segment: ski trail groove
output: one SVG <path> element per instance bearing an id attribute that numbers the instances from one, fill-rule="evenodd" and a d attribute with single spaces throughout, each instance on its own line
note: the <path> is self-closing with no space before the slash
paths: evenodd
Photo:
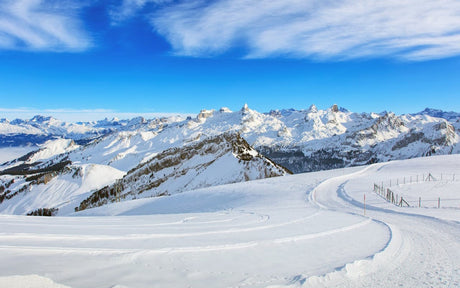
<path id="1" fill-rule="evenodd" d="M 460 235 L 460 225 L 454 221 L 445 221 L 430 217 L 414 215 L 377 207 L 373 207 L 368 204 L 368 214 L 371 219 L 385 224 L 391 230 L 391 237 L 386 248 L 369 259 L 358 260 L 346 265 L 342 269 L 320 276 L 307 277 L 304 279 L 305 287 L 444 287 L 459 287 L 460 271 L 460 248 L 458 242 Z M 359 181 L 374 166 L 370 166 L 353 174 L 331 178 L 319 184 L 309 196 L 309 201 L 321 209 L 325 209 L 350 213 L 358 215 L 362 213 L 362 202 L 347 194 L 347 182 L 352 181 Z"/>

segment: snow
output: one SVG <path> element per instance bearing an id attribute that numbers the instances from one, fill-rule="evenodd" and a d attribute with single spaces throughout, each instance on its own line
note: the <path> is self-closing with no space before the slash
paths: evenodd
<path id="1" fill-rule="evenodd" d="M 449 114 L 449 121 L 427 115 L 408 115 L 397 116 L 393 113 L 355 113 L 335 107 L 319 111 L 314 105 L 306 110 L 284 110 L 259 113 L 245 105 L 241 110 L 233 112 L 225 108 L 218 110 L 203 110 L 194 118 L 186 118 L 175 117 L 147 120 L 140 117 L 129 120 L 105 120 L 88 123 L 66 123 L 49 117 L 37 116 L 29 120 L 4 121 L 0 123 L 8 126 L 10 130 L 0 130 L 0 135 L 12 137 L 17 134 L 30 133 L 22 129 L 39 129 L 32 133 L 56 137 L 67 139 L 81 140 L 98 139 L 88 145 L 77 148 L 46 149 L 46 157 L 52 157 L 60 153 L 67 153 L 72 163 L 108 165 L 122 171 L 126 172 L 153 156 L 170 148 L 179 147 L 230 131 L 239 132 L 246 141 L 257 149 L 267 147 L 282 154 L 276 161 L 298 172 L 314 169 L 308 165 L 308 158 L 300 159 L 304 165 L 290 167 L 289 151 L 317 159 L 314 153 L 324 152 L 331 157 L 335 157 L 345 165 L 365 165 L 369 160 L 384 161 L 417 157 L 434 154 L 443 154 L 460 153 L 458 129 L 458 120 L 454 114 Z M 25 140 L 18 136 L 17 143 Z"/>
<path id="2" fill-rule="evenodd" d="M 401 161 L 394 161 L 387 163 L 382 163 L 369 167 L 364 177 L 360 177 L 349 181 L 344 188 L 352 192 L 347 194 L 357 201 L 362 199 L 364 191 L 366 193 L 367 201 L 374 207 L 381 209 L 396 211 L 403 213 L 431 216 L 439 219 L 460 221 L 460 191 L 458 190 L 460 177 L 460 167 L 458 164 L 460 160 L 460 155 L 446 155 L 433 157 L 412 159 Z M 378 185 L 383 185 L 385 189 L 390 188 L 395 195 L 402 196 L 409 203 L 411 207 L 399 207 L 387 202 L 380 196 L 372 191 L 374 183 Z M 437 209 L 438 205 L 438 197 L 440 200 L 440 209 Z M 421 199 L 421 206 L 419 209 L 419 196 Z"/>
<path id="3" fill-rule="evenodd" d="M 37 275 L 16 275 L 14 276 L 0 277 L 0 287 L 17 288 L 70 288 L 67 286 L 55 283 L 51 279 L 47 278 Z"/>
<path id="4" fill-rule="evenodd" d="M 238 131 L 247 142 L 256 148 L 266 146 L 274 149 L 302 151 L 307 156 L 322 149 L 345 151 L 341 156 L 346 157 L 346 150 L 362 154 L 371 153 L 380 161 L 384 161 L 424 156 L 432 150 L 439 154 L 450 154 L 460 150 L 458 143 L 460 138 L 450 124 L 444 119 L 423 115 L 414 116 L 410 115 L 397 116 L 392 113 L 373 114 L 353 113 L 343 109 L 337 111 L 331 108 L 324 110 L 313 109 L 305 110 L 289 110 L 273 111 L 268 114 L 260 113 L 245 106 L 240 111 L 232 112 L 224 109 L 220 111 L 202 110 L 196 118 L 183 121 L 165 124 L 158 122 L 153 126 L 143 127 L 112 134 L 89 146 L 70 154 L 71 160 L 86 163 L 95 163 L 109 165 L 123 171 L 129 171 L 150 155 L 158 154 L 167 149 L 175 147 L 181 147 L 185 144 L 197 141 L 229 131 Z M 364 164 L 371 156 L 356 161 L 363 161 L 354 164 Z M 431 143 L 438 143 L 434 147 Z"/>
<path id="5" fill-rule="evenodd" d="M 93 191 L 101 188 L 123 177 L 125 173 L 109 166 L 92 164 L 86 164 L 79 166 L 75 166 L 73 170 L 55 177 L 46 184 L 32 185 L 24 192 L 17 196 L 0 204 L 0 214 L 25 214 L 40 208 L 59 208 L 59 213 L 64 215 L 73 212 L 75 207 Z M 17 180 L 17 178 L 11 188 L 18 187 L 22 187 L 29 184 L 23 179 Z M 11 176 L 0 176 L 0 179 L 7 183 Z"/>
<path id="6" fill-rule="evenodd" d="M 23 147 L 12 147 L 0 148 L 0 164 L 13 160 L 22 156 L 28 153 L 37 149 L 37 147 L 31 146 L 27 146 Z"/>
<path id="7" fill-rule="evenodd" d="M 396 207 L 372 191 L 374 183 L 430 172 L 434 175 L 451 175 L 459 173 L 460 154 L 390 162 L 361 167 L 294 175 L 194 190 L 166 197 L 149 198 L 116 203 L 75 213 L 68 217 L 33 217 L 1 215 L 0 252 L 0 281 L 10 281 L 8 288 L 36 278 L 38 283 L 50 283 L 47 287 L 119 287 L 395 287 L 456 287 L 460 285 L 460 207 L 431 208 L 427 207 Z M 407 197 L 419 193 L 460 198 L 456 193 L 457 186 L 443 177 L 443 182 L 408 183 L 395 185 Z M 364 216 L 363 203 L 366 194 L 366 211 Z"/>
<path id="8" fill-rule="evenodd" d="M 80 147 L 74 143 L 73 140 L 67 139 L 58 139 L 52 140 L 47 141 L 43 144 L 39 145 L 39 150 L 31 157 L 25 163 L 33 163 L 42 160 L 48 159 L 56 155 L 57 155 L 72 151 Z"/>

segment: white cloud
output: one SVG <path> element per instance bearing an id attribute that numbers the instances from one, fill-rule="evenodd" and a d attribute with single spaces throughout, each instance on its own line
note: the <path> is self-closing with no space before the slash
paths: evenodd
<path id="1" fill-rule="evenodd" d="M 107 109 L 46 109 L 24 108 L 0 108 L 0 119 L 5 118 L 10 120 L 17 119 L 30 119 L 36 115 L 51 116 L 57 119 L 68 122 L 84 122 L 101 120 L 106 118 L 110 119 L 114 118 L 123 119 L 131 119 L 137 117 L 142 117 L 149 119 L 163 117 L 173 117 L 178 116 L 182 117 L 193 116 L 190 114 L 163 112 L 147 112 L 143 113 L 137 112 L 123 112 Z"/>
<path id="2" fill-rule="evenodd" d="M 148 4 L 152 3 L 159 5 L 167 3 L 174 0 L 122 0 L 121 5 L 117 6 L 113 6 L 109 11 L 110 16 L 112 21 L 112 25 L 119 25 L 128 19 L 134 16 Z"/>
<path id="3" fill-rule="evenodd" d="M 2 0 L 0 3 L 0 49 L 38 50 L 39 51 L 79 51 L 84 50 L 91 46 L 91 41 L 83 30 L 81 21 L 79 20 L 78 11 L 82 8 L 84 1 L 77 2 L 73 1 L 37 0 Z"/>
<path id="4" fill-rule="evenodd" d="M 411 60 L 425 60 L 460 55 L 460 0 L 359 0 L 218 0 L 213 2 L 196 0 L 191 0 L 169 5 L 156 11 L 151 18 L 151 22 L 158 32 L 169 40 L 176 54 L 194 56 L 204 56 L 223 53 L 236 47 L 246 49 L 248 57 L 260 58 L 278 56 L 302 58 L 329 59 L 342 59 L 383 56 L 388 56 Z"/>

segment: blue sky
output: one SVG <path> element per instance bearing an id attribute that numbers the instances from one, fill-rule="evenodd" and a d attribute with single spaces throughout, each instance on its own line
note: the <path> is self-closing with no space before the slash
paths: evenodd
<path id="1" fill-rule="evenodd" d="M 306 109 L 313 103 L 322 109 L 336 103 L 355 112 L 391 110 L 398 114 L 421 111 L 426 107 L 460 111 L 460 2 L 455 0 L 419 0 L 381 1 L 245 0 L 185 1 L 163 0 L 74 1 L 60 0 L 2 0 L 0 7 L 0 117 L 14 118 L 32 114 L 53 114 L 101 118 L 116 114 L 125 115 L 160 113 L 197 113 L 201 108 L 214 109 L 226 106 L 233 110 L 239 109 L 244 103 L 261 112 L 286 108 Z"/>

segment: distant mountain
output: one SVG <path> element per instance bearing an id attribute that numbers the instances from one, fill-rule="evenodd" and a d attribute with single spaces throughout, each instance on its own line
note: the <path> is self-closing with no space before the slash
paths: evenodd
<path id="1" fill-rule="evenodd" d="M 141 117 L 134 118 L 129 120 L 107 119 L 91 122 L 67 123 L 51 117 L 37 115 L 28 120 L 16 119 L 12 121 L 5 119 L 0 119 L 0 147 L 29 146 L 36 146 L 52 139 L 62 138 L 71 139 L 80 144 L 85 144 L 99 137 L 115 132 L 131 130 L 135 130 L 144 127 L 156 126 L 160 123 L 164 124 L 184 119 L 179 116 L 173 117 L 148 120 Z"/>
<path id="2" fill-rule="evenodd" d="M 460 113 L 449 111 L 451 112 L 447 112 L 442 110 L 436 109 L 426 108 L 426 109 L 422 111 L 415 114 L 413 115 L 427 115 L 433 117 L 441 118 L 445 119 L 449 121 L 456 122 L 460 119 Z"/>
<path id="3" fill-rule="evenodd" d="M 61 202 L 40 202 L 24 199 L 14 213 L 28 213 L 37 208 L 59 208 L 60 213 L 70 213 L 75 207 L 86 208 L 112 201 L 178 193 L 184 190 L 285 174 L 283 166 L 295 173 L 323 170 L 393 160 L 444 154 L 460 153 L 460 123 L 453 113 L 441 113 L 431 109 L 423 113 L 399 115 L 390 112 L 374 113 L 354 113 L 334 105 L 322 111 L 313 105 L 304 110 L 273 110 L 268 113 L 259 113 L 245 105 L 241 110 L 233 112 L 226 108 L 215 110 L 202 110 L 196 117 L 151 119 L 136 118 L 131 120 L 106 120 L 90 123 L 67 124 L 48 117 L 35 117 L 29 120 L 4 123 L 6 131 L 30 129 L 38 134 L 0 134 L 27 139 L 40 136 L 45 142 L 38 145 L 39 149 L 15 160 L 0 165 L 0 200 L 0 211 L 9 210 L 24 191 L 43 191 L 57 193 L 62 190 L 67 191 L 74 201 L 67 198 Z M 100 182 L 89 189 L 77 187 L 91 187 L 81 182 L 71 180 L 67 174 L 94 166 L 100 168 L 86 170 L 88 175 L 105 171 L 119 171 L 106 178 L 105 189 Z M 254 157 L 248 162 L 233 150 L 236 142 Z M 55 181 L 63 181 L 59 186 Z M 70 191 L 78 191 L 77 195 Z"/>

